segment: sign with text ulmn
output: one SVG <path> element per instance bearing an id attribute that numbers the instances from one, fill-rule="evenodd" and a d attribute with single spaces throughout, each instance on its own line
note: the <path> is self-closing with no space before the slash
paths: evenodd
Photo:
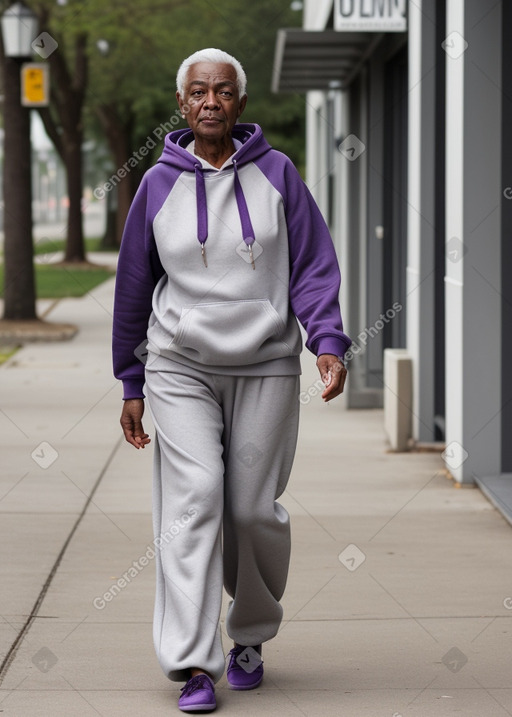
<path id="1" fill-rule="evenodd" d="M 334 23 L 334 29 L 339 31 L 400 32 L 407 31 L 407 0 L 335 0 Z"/>

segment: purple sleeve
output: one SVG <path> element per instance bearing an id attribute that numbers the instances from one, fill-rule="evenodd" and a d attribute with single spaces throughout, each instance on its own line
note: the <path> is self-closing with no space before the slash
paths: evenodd
<path id="1" fill-rule="evenodd" d="M 148 180 L 146 175 L 143 179 L 131 206 L 125 225 L 119 256 L 116 280 L 113 323 L 113 339 L 112 343 L 114 375 L 123 382 L 123 399 L 143 398 L 144 366 L 141 355 L 147 332 L 149 318 L 152 310 L 152 298 L 155 286 L 164 273 L 158 255 L 152 229 L 152 223 L 155 213 L 150 211 L 149 202 Z"/>
<path id="2" fill-rule="evenodd" d="M 340 272 L 336 254 L 328 228 L 311 194 L 291 161 L 279 152 L 272 151 L 256 162 L 283 198 L 286 215 L 290 257 L 290 300 L 292 309 L 307 333 L 306 347 L 316 356 L 327 353 L 343 357 L 352 340 L 344 333 L 339 304 Z"/>

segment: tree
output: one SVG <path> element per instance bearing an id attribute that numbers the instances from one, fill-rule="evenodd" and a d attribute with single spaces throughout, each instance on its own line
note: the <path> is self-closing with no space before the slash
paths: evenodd
<path id="1" fill-rule="evenodd" d="M 183 58 L 204 46 L 222 47 L 239 58 L 246 69 L 249 79 L 249 104 L 244 119 L 261 123 L 269 140 L 292 156 L 296 163 L 301 164 L 303 158 L 304 104 L 302 96 L 270 96 L 270 87 L 276 30 L 280 27 L 296 24 L 300 18 L 290 10 L 289 0 L 261 0 L 257 3 L 247 0 L 224 0 L 215 4 L 205 0 L 111 0 L 107 5 L 101 0 L 71 0 L 64 6 L 55 6 L 54 0 L 41 0 L 33 3 L 48 31 L 59 43 L 59 49 L 48 57 L 52 73 L 52 106 L 42 112 L 44 124 L 66 166 L 70 196 L 67 261 L 83 260 L 83 241 L 81 226 L 82 163 L 79 156 L 85 127 L 88 135 L 106 140 L 112 159 L 117 208 L 115 239 L 119 243 L 128 209 L 143 172 L 161 151 L 164 133 L 159 128 L 166 127 L 166 131 L 178 126 L 175 97 L 175 75 Z M 149 142 L 153 151 L 140 153 Z"/>
<path id="2" fill-rule="evenodd" d="M 301 166 L 304 156 L 304 98 L 297 96 L 271 96 L 270 89 L 276 31 L 280 26 L 297 24 L 300 18 L 290 9 L 288 0 L 261 0 L 257 3 L 246 0 L 227 0 L 214 4 L 204 0 L 176 0 L 164 3 L 146 0 L 132 4 L 116 0 L 97 13 L 90 36 L 100 39 L 105 52 L 91 55 L 91 83 L 95 95 L 90 97 L 89 112 L 90 124 L 105 133 L 114 162 L 113 176 L 134 159 L 150 138 L 155 147 L 121 178 L 116 177 L 117 205 L 116 242 L 120 241 L 126 215 L 143 172 L 161 151 L 163 135 L 159 128 L 166 126 L 166 130 L 185 125 L 174 112 L 177 108 L 175 97 L 175 75 L 183 58 L 203 46 L 218 46 L 237 56 L 245 66 L 249 79 L 249 106 L 244 119 L 262 124 L 269 140 L 292 157 Z"/>
<path id="3" fill-rule="evenodd" d="M 283 27 L 291 27 L 300 24 L 301 15 L 291 9 L 291 3 L 286 0 L 261 0 L 257 3 L 246 0 L 225 0 L 217 6 L 223 11 L 220 13 L 223 35 L 220 41 L 224 50 L 234 55 L 242 62 L 248 78 L 248 94 L 249 100 L 244 115 L 245 121 L 253 121 L 261 125 L 270 144 L 289 155 L 299 168 L 303 167 L 305 159 L 305 99 L 303 95 L 272 95 L 270 90 L 272 78 L 274 55 L 277 30 Z"/>
<path id="4" fill-rule="evenodd" d="M 177 125 L 177 116 L 172 117 L 174 125 L 169 124 L 170 108 L 174 103 L 174 78 L 168 68 L 175 58 L 181 58 L 184 46 L 189 36 L 186 29 L 176 32 L 176 28 L 186 28 L 190 21 L 197 32 L 199 22 L 191 22 L 198 10 L 187 0 L 178 0 L 163 2 L 145 1 L 135 3 L 111 3 L 108 7 L 108 19 L 104 12 L 98 12 L 90 34 L 97 39 L 101 52 L 91 53 L 91 73 L 94 95 L 90 97 L 89 112 L 89 128 L 98 136 L 101 132 L 106 139 L 113 159 L 112 182 L 107 182 L 109 200 L 115 192 L 116 201 L 115 243 L 119 245 L 127 214 L 136 189 L 145 170 L 152 164 L 155 154 L 160 152 L 164 133 L 159 126 L 167 122 L 168 131 Z M 203 22 L 202 31 L 207 30 Z"/>
<path id="5" fill-rule="evenodd" d="M 3 119 L 5 132 L 3 177 L 4 221 L 5 242 L 4 249 L 4 320 L 36 320 L 35 281 L 33 262 L 31 199 L 32 201 L 30 135 L 30 109 L 20 106 L 20 63 L 17 58 L 5 57 L 2 40 L 0 36 L 0 54 L 2 69 L 3 91 Z"/>
<path id="6" fill-rule="evenodd" d="M 67 240 L 65 250 L 64 262 L 85 262 L 85 253 L 82 218 L 82 196 L 83 192 L 82 173 L 83 166 L 82 151 L 84 136 L 82 115 L 87 84 L 88 62 L 86 50 L 87 34 L 81 31 L 73 38 L 74 52 L 74 66 L 71 73 L 63 51 L 51 53 L 49 59 L 52 81 L 51 87 L 52 105 L 58 118 L 58 121 L 50 108 L 40 108 L 40 115 L 46 130 L 65 166 L 67 182 L 68 200 Z M 41 20 L 43 29 L 48 27 L 48 13 L 44 10 Z M 64 40 L 61 36 L 59 42 L 60 47 L 64 44 Z"/>

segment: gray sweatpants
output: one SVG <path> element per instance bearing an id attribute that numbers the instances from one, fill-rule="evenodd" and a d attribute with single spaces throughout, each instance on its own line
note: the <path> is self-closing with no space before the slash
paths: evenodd
<path id="1" fill-rule="evenodd" d="M 225 662 L 219 625 L 223 583 L 231 599 L 226 620 L 227 634 L 240 645 L 256 645 L 276 636 L 282 617 L 281 598 L 286 584 L 290 552 L 289 514 L 276 500 L 284 491 L 291 471 L 297 438 L 299 406 L 299 376 L 237 376 L 215 375 L 184 368 L 184 373 L 146 371 L 146 393 L 156 432 L 154 454 L 153 514 L 155 537 L 160 547 L 156 559 L 157 581 L 153 631 L 156 652 L 162 668 L 171 680 L 187 680 L 193 666 L 208 671 L 216 682 L 223 675 Z"/>

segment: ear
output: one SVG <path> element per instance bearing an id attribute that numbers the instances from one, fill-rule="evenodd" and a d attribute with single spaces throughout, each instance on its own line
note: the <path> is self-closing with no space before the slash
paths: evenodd
<path id="1" fill-rule="evenodd" d="M 239 103 L 238 112 L 237 116 L 240 117 L 244 110 L 246 106 L 247 100 L 247 95 L 244 95 L 241 99 Z"/>
<path id="2" fill-rule="evenodd" d="M 182 99 L 179 92 L 177 90 L 176 95 L 176 97 L 181 114 L 184 119 L 185 116 L 183 110 L 184 101 Z"/>

